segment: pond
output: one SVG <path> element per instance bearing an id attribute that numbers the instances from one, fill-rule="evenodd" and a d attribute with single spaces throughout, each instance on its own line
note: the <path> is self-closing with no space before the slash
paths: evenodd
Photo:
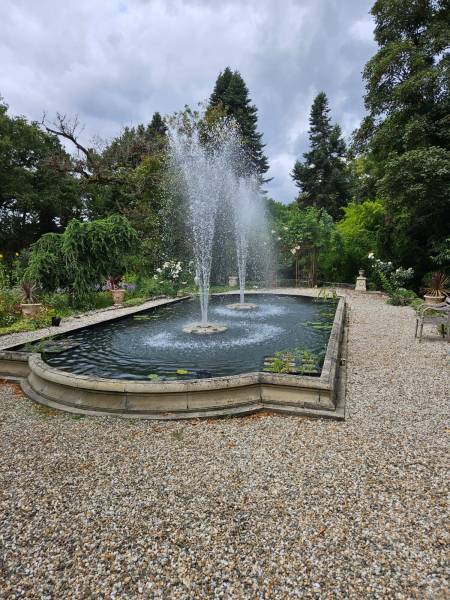
<path id="1" fill-rule="evenodd" d="M 227 307 L 236 297 L 227 295 L 211 297 L 209 321 L 227 326 L 224 332 L 201 336 L 184 332 L 182 327 L 200 320 L 198 300 L 194 299 L 152 309 L 111 322 L 89 327 L 48 342 L 39 342 L 44 361 L 61 370 L 77 374 L 128 380 L 181 380 L 223 376 L 259 371 L 297 373 L 319 376 L 336 308 L 334 302 L 318 302 L 306 297 L 265 294 L 247 294 L 245 300 L 257 304 L 257 308 L 249 311 L 237 311 Z"/>

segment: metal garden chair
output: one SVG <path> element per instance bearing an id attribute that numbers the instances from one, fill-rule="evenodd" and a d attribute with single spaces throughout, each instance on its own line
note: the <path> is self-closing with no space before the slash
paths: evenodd
<path id="1" fill-rule="evenodd" d="M 443 338 L 445 334 L 449 343 L 450 341 L 450 297 L 446 297 L 445 301 L 439 304 L 433 305 L 429 305 L 423 304 L 418 310 L 416 314 L 416 318 L 415 337 L 419 337 L 419 341 L 421 341 L 424 323 L 425 324 L 429 323 L 437 325 L 441 324 L 446 325 L 446 334 L 443 332 Z"/>

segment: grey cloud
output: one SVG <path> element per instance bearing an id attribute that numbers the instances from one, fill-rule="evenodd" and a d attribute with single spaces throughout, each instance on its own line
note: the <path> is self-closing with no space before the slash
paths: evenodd
<path id="1" fill-rule="evenodd" d="M 180 109 L 186 104 L 194 105 L 209 96 L 218 72 L 228 65 L 241 71 L 259 111 L 259 128 L 263 133 L 274 179 L 267 189 L 272 196 L 286 203 L 294 198 L 295 190 L 289 175 L 295 160 L 306 149 L 309 108 L 314 95 L 323 89 L 328 94 L 334 119 L 342 125 L 346 136 L 357 125 L 363 113 L 361 70 L 375 50 L 369 13 L 372 0 L 223 0 L 219 2 L 212 0 L 69 0 L 59 3 L 49 0 L 31 3 L 27 0 L 3 0 L 0 9 L 0 91 L 9 104 L 12 112 L 39 119 L 44 109 L 50 115 L 58 111 L 79 116 L 86 133 L 106 138 L 116 135 L 122 126 L 149 120 L 156 109 L 164 114 Z"/>

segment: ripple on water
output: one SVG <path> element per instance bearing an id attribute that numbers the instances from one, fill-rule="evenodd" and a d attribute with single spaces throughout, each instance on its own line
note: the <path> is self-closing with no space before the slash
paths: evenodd
<path id="1" fill-rule="evenodd" d="M 275 339 L 284 332 L 283 328 L 278 326 L 263 324 L 254 325 L 250 324 L 245 327 L 245 330 L 240 332 L 240 337 L 236 337 L 232 329 L 228 331 L 234 336 L 223 336 L 219 333 L 206 337 L 199 338 L 189 337 L 191 335 L 186 333 L 186 337 L 181 338 L 179 334 L 167 332 L 162 332 L 152 336 L 147 336 L 143 341 L 145 345 L 157 349 L 167 349 L 171 348 L 204 350 L 247 346 L 263 342 L 271 339 Z"/>
<path id="2" fill-rule="evenodd" d="M 250 319 L 254 320 L 263 319 L 267 317 L 279 316 L 285 314 L 287 311 L 287 307 L 274 304 L 258 304 L 256 309 L 244 313 L 225 307 L 227 306 L 214 306 L 210 309 L 210 313 L 218 316 L 230 318 L 237 320 L 241 320 L 245 318 L 246 321 Z"/>

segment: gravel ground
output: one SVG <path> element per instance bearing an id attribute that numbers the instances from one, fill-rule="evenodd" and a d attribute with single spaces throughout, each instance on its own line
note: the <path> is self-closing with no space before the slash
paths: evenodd
<path id="1" fill-rule="evenodd" d="M 349 294 L 350 316 L 347 404 L 348 418 L 343 422 L 263 415 L 232 419 L 174 423 L 98 418 L 80 418 L 42 408 L 23 397 L 15 385 L 0 386 L 0 597 L 45 599 L 134 598 L 194 599 L 213 598 L 318 598 L 449 598 L 445 562 L 448 549 L 446 472 L 448 461 L 450 377 L 448 371 L 448 345 L 429 330 L 421 345 L 413 339 L 414 319 L 411 309 L 387 306 L 380 297 Z"/>

